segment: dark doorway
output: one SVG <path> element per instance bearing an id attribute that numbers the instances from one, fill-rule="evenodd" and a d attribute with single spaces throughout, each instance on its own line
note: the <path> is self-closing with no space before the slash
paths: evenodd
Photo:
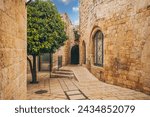
<path id="1" fill-rule="evenodd" d="M 79 64 L 79 47 L 80 46 L 76 45 L 72 47 L 71 52 L 71 64 Z"/>
<path id="2" fill-rule="evenodd" d="M 50 54 L 49 53 L 45 53 L 39 56 L 39 71 L 49 71 L 50 69 Z"/>

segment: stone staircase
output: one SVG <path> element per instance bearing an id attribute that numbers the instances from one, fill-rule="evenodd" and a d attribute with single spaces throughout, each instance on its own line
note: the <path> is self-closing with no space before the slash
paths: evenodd
<path id="1" fill-rule="evenodd" d="M 67 70 L 59 69 L 61 70 L 57 70 L 53 71 L 51 76 L 53 77 L 51 78 L 75 78 L 74 74 L 71 70 Z"/>

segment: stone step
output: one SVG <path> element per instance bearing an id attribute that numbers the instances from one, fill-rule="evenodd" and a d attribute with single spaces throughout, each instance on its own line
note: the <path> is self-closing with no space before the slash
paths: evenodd
<path id="1" fill-rule="evenodd" d="M 54 78 L 74 78 L 74 75 L 73 74 L 69 74 L 68 76 L 68 74 L 64 74 L 52 73 L 51 77 Z"/>
<path id="2" fill-rule="evenodd" d="M 72 71 L 67 69 L 61 68 L 60 67 L 59 71 L 69 72 L 73 72 Z"/>
<path id="3" fill-rule="evenodd" d="M 64 74 L 69 75 L 73 75 L 73 72 L 71 72 L 59 70 L 60 71 L 55 71 L 52 73 L 59 74 Z"/>

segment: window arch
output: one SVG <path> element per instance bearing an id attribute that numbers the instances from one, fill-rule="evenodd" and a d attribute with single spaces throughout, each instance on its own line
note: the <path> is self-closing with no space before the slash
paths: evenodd
<path id="1" fill-rule="evenodd" d="M 99 30 L 95 33 L 94 38 L 94 64 L 97 66 L 103 66 L 103 57 L 104 59 L 103 52 L 103 46 L 104 38 L 103 33 Z"/>

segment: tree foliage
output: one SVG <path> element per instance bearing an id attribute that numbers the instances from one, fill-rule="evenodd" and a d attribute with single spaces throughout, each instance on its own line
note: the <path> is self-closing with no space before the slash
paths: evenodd
<path id="1" fill-rule="evenodd" d="M 56 8 L 50 0 L 49 1 L 35 0 L 35 1 L 30 3 L 27 7 L 27 36 L 28 40 L 27 45 L 28 55 L 40 55 L 38 54 L 45 52 L 43 53 L 53 52 L 61 46 L 66 39 L 66 35 L 64 29 L 64 24 L 62 20 L 61 21 L 61 17 Z"/>
<path id="2" fill-rule="evenodd" d="M 62 20 L 61 21 L 61 17 L 53 3 L 49 0 L 45 1 L 39 0 L 34 0 L 34 1 L 29 4 L 28 3 L 27 10 L 27 51 L 28 55 L 32 55 L 33 57 L 33 66 L 31 61 L 28 57 L 29 65 L 30 63 L 30 68 L 32 75 L 32 83 L 37 83 L 36 78 L 37 80 L 36 69 L 36 56 L 40 55 L 42 53 L 52 53 L 56 51 L 59 47 L 63 45 L 64 41 L 67 39 L 66 34 L 64 30 L 64 24 Z"/>

